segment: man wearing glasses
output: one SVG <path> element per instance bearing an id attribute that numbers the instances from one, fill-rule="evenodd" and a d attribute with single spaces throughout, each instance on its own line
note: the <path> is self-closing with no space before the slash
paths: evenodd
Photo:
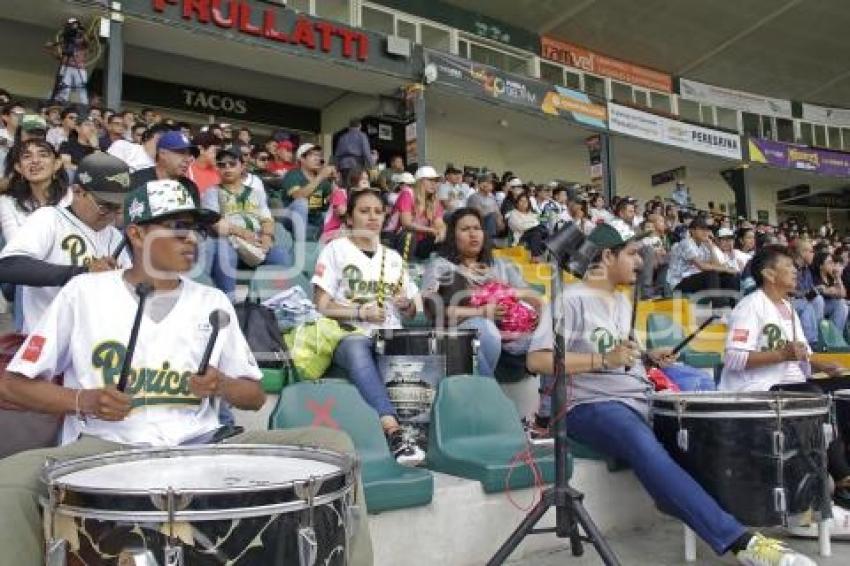
<path id="1" fill-rule="evenodd" d="M 81 273 L 105 271 L 131 264 L 125 251 L 116 260 L 112 256 L 122 241 L 122 233 L 113 226 L 129 186 L 129 170 L 121 160 L 104 153 L 95 153 L 80 161 L 76 182 L 72 187 L 73 199 L 70 206 L 51 206 L 39 208 L 30 216 L 0 253 L 0 282 L 22 285 L 23 333 L 28 334 L 35 326 L 62 286 Z"/>

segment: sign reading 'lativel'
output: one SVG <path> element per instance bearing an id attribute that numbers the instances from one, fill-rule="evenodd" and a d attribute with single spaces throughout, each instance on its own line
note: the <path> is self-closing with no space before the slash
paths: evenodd
<path id="1" fill-rule="evenodd" d="M 310 50 L 320 50 L 326 54 L 339 49 L 343 58 L 362 61 L 368 61 L 370 50 L 369 35 L 353 29 L 299 15 L 292 22 L 291 13 L 271 6 L 263 7 L 245 0 L 152 0 L 154 12 L 163 13 L 177 7 L 182 19 L 223 29 L 237 31 L 243 34 L 282 43 L 298 45 Z"/>

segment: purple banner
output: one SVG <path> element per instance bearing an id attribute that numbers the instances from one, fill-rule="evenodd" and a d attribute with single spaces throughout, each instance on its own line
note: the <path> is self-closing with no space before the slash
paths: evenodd
<path id="1" fill-rule="evenodd" d="M 828 176 L 843 177 L 850 177 L 850 153 L 846 153 L 826 150 L 762 139 L 749 138 L 749 161 L 755 163 L 762 163 L 782 168 L 809 171 Z"/>

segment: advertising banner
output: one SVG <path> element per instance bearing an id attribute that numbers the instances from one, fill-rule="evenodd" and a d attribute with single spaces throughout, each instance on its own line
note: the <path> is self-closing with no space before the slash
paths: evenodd
<path id="1" fill-rule="evenodd" d="M 762 163 L 782 168 L 809 171 L 828 176 L 841 177 L 850 177 L 850 154 L 773 141 L 763 139 L 749 138 L 749 158 L 751 162 Z"/>
<path id="2" fill-rule="evenodd" d="M 679 85 L 681 98 L 704 103 L 710 105 L 757 114 L 792 118 L 791 102 L 787 100 L 777 99 L 716 86 L 682 78 Z"/>
<path id="3" fill-rule="evenodd" d="M 739 135 L 685 123 L 610 102 L 609 107 L 609 130 L 671 146 L 730 159 L 742 160 L 741 140 Z"/>
<path id="4" fill-rule="evenodd" d="M 555 116 L 563 116 L 574 121 L 599 128 L 605 128 L 607 111 L 604 105 L 594 102 L 584 93 L 561 87 L 554 87 L 541 81 L 508 73 L 490 66 L 477 63 L 440 52 L 426 50 L 426 64 L 435 64 L 437 71 L 436 82 L 462 90 L 479 98 L 501 101 L 508 104 Z"/>
<path id="5" fill-rule="evenodd" d="M 659 91 L 672 92 L 672 79 L 671 75 L 599 54 L 578 46 L 543 36 L 541 40 L 541 56 L 546 59 L 585 71 L 604 76 L 629 84 Z"/>

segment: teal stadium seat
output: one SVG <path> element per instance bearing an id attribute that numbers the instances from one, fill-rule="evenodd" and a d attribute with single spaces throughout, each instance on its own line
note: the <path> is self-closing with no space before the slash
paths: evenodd
<path id="1" fill-rule="evenodd" d="M 326 426 L 339 429 L 349 434 L 361 461 L 361 470 L 368 511 L 371 513 L 430 504 L 433 494 L 433 475 L 428 470 L 401 466 L 391 455 L 377 413 L 367 405 L 353 385 L 341 380 L 320 380 L 311 382 L 301 382 L 286 387 L 282 390 L 278 403 L 270 417 L 269 429 L 280 429 L 305 426 Z"/>
<path id="2" fill-rule="evenodd" d="M 819 321 L 818 332 L 818 345 L 820 350 L 826 352 L 839 352 L 843 353 L 850 352 L 850 346 L 844 338 L 839 330 L 831 320 L 826 319 Z"/>
<path id="3" fill-rule="evenodd" d="M 679 344 L 684 338 L 683 329 L 669 317 L 663 314 L 653 313 L 647 316 L 647 334 L 646 345 L 649 350 L 667 347 L 672 348 Z M 699 352 L 687 346 L 679 352 L 679 360 L 686 365 L 697 368 L 717 368 L 721 363 L 721 355 L 714 352 Z"/>
<path id="4" fill-rule="evenodd" d="M 532 486 L 535 479 L 530 467 L 517 458 L 529 449 L 529 444 L 513 402 L 505 396 L 497 382 L 493 378 L 470 375 L 451 376 L 441 381 L 433 404 L 427 464 L 429 469 L 479 481 L 486 492 L 495 492 Z M 543 481 L 547 483 L 554 481 L 554 456 L 550 446 L 535 446 L 530 449 Z M 572 460 L 568 472 L 572 474 Z"/>

